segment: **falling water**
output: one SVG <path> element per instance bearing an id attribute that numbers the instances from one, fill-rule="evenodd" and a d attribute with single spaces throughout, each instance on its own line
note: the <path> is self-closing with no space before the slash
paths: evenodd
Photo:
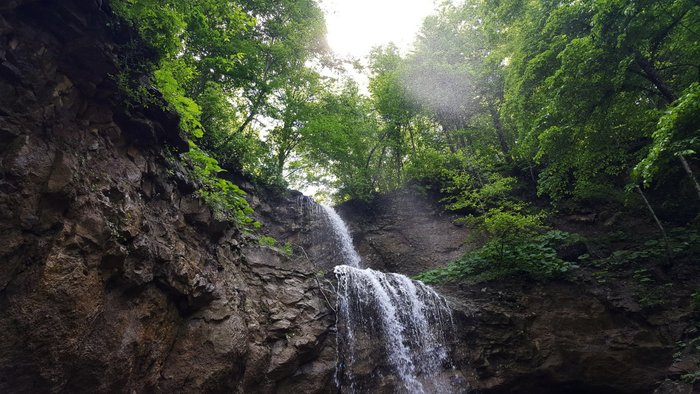
<path id="1" fill-rule="evenodd" d="M 360 263 L 361 259 L 357 252 L 354 248 L 351 236 L 347 227 L 342 219 L 332 207 L 324 205 L 321 205 L 331 225 L 334 234 L 338 241 L 345 265 L 353 267 L 360 267 Z"/>
<path id="2" fill-rule="evenodd" d="M 345 265 L 336 266 L 334 271 L 338 281 L 337 297 L 338 361 L 337 380 L 342 392 L 364 392 L 377 390 L 376 381 L 380 381 L 393 392 L 418 393 L 452 393 L 443 371 L 451 369 L 446 343 L 451 332 L 451 311 L 445 300 L 429 287 L 400 274 L 384 273 L 370 269 L 359 269 L 361 260 L 354 247 L 346 225 L 332 207 L 323 207 L 342 250 Z"/>

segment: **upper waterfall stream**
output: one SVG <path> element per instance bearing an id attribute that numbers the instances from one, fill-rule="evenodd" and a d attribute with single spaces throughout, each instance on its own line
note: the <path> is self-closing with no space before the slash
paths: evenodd
<path id="1" fill-rule="evenodd" d="M 397 273 L 384 273 L 368 268 L 361 268 L 361 258 L 355 249 L 347 226 L 332 207 L 323 206 L 323 210 L 332 230 L 334 239 L 342 253 L 343 264 L 333 268 L 338 281 L 337 295 L 338 359 L 337 381 L 341 392 L 351 392 L 451 393 L 455 391 L 449 384 L 451 367 L 447 344 L 452 331 L 451 311 L 445 299 L 428 286 Z"/>
<path id="2" fill-rule="evenodd" d="M 353 246 L 353 242 L 348 229 L 345 223 L 335 210 L 334 208 L 322 204 L 321 206 L 325 214 L 328 219 L 339 247 L 342 254 L 344 264 L 353 267 L 359 268 L 360 266 L 361 258 Z"/>

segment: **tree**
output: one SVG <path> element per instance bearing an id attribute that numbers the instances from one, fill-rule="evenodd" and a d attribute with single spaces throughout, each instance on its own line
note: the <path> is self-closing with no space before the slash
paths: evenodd
<path id="1" fill-rule="evenodd" d="M 691 181 L 700 199 L 700 186 L 685 156 L 695 156 L 700 149 L 700 84 L 694 83 L 686 91 L 660 119 L 657 127 L 652 136 L 653 142 L 646 157 L 634 168 L 634 176 L 642 181 L 645 185 L 649 185 L 655 176 L 664 168 L 669 166 L 673 159 L 678 158 Z"/>
<path id="2" fill-rule="evenodd" d="M 402 77 L 402 71 L 403 61 L 395 45 L 391 44 L 385 47 L 378 47 L 373 49 L 370 55 L 370 67 L 371 73 L 369 89 L 375 107 L 383 122 L 384 127 L 380 139 L 373 148 L 368 159 L 372 160 L 374 155 L 377 154 L 377 162 L 382 166 L 386 156 L 391 157 L 393 173 L 388 182 L 393 181 L 400 185 L 403 174 L 403 164 L 410 149 L 414 154 L 416 150 L 415 138 L 411 122 L 417 114 L 417 104 L 408 91 Z"/>
<path id="3" fill-rule="evenodd" d="M 375 144 L 381 139 L 379 121 L 373 108 L 371 101 L 361 95 L 355 82 L 346 81 L 339 91 L 325 90 L 314 104 L 311 111 L 312 115 L 300 131 L 303 137 L 299 150 L 299 158 L 290 165 L 292 172 L 301 171 L 306 182 L 319 182 L 324 183 L 337 190 L 336 200 L 359 199 L 365 201 L 384 188 L 381 166 L 374 157 Z"/>
<path id="4" fill-rule="evenodd" d="M 270 130 L 267 140 L 271 145 L 273 157 L 273 166 L 277 175 L 282 178 L 286 163 L 303 139 L 302 131 L 306 124 L 311 121 L 316 107 L 315 103 L 323 93 L 325 87 L 318 73 L 309 69 L 302 69 L 290 79 L 289 83 L 279 91 L 278 99 L 282 108 L 271 107 L 268 116 L 279 120 L 279 125 Z"/>
<path id="5" fill-rule="evenodd" d="M 520 4 L 516 2 L 494 2 L 494 16 L 510 25 L 501 24 L 504 45 L 508 47 L 510 62 L 506 78 L 506 101 L 504 107 L 505 122 L 518 132 L 518 155 L 534 154 L 543 169 L 540 175 L 539 191 L 557 199 L 572 195 L 578 198 L 608 196 L 611 189 L 622 189 L 623 183 L 618 175 L 628 173 L 640 157 L 641 150 L 650 136 L 661 110 L 671 102 L 678 88 L 688 84 L 696 74 L 698 58 L 691 32 L 698 21 L 698 6 L 690 1 L 657 2 L 653 1 L 634 2 L 621 0 L 611 1 L 561 3 L 545 1 L 537 1 Z"/>
<path id="6" fill-rule="evenodd" d="M 502 58 L 493 48 L 487 26 L 483 17 L 480 2 L 467 1 L 459 5 L 444 3 L 437 15 L 426 18 L 421 33 L 417 39 L 415 50 L 409 58 L 405 80 L 410 91 L 418 100 L 436 119 L 450 140 L 453 151 L 466 147 L 474 142 L 468 133 L 461 132 L 479 123 L 482 117 L 490 119 L 491 124 L 487 126 L 496 138 L 504 159 L 510 160 L 510 138 L 503 125 L 499 108 L 503 98 Z"/>

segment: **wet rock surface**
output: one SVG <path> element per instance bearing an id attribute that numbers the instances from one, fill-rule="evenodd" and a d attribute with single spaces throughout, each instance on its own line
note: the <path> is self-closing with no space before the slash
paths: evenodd
<path id="1" fill-rule="evenodd" d="M 568 392 L 577 393 L 650 393 L 666 375 L 666 369 L 672 362 L 674 343 L 665 326 L 655 326 L 640 316 L 600 300 L 581 286 L 573 283 L 562 283 L 491 285 L 447 285 L 438 287 L 439 291 L 447 296 L 456 310 L 455 318 L 459 339 L 456 346 L 455 362 L 465 367 L 475 388 L 491 393 L 531 392 L 550 393 Z"/>
<path id="2" fill-rule="evenodd" d="M 454 310 L 455 338 L 453 345 L 452 362 L 465 378 L 461 383 L 467 392 L 500 393 L 674 393 L 698 392 L 694 385 L 682 382 L 680 370 L 686 374 L 697 369 L 697 360 L 679 360 L 677 342 L 692 334 L 696 315 L 687 300 L 694 287 L 695 270 L 678 266 L 667 278 L 676 284 L 673 297 L 669 296 L 663 308 L 644 308 L 636 301 L 632 273 L 614 283 L 599 284 L 593 273 L 582 268 L 566 280 L 541 282 L 519 279 L 474 284 L 458 283 L 436 286 L 436 290 L 447 298 Z M 441 212 L 436 200 L 410 188 L 385 196 L 367 206 L 347 204 L 338 209 L 347 222 L 364 263 L 375 268 L 412 275 L 445 264 L 459 256 L 469 247 L 466 228 L 451 224 L 453 216 Z M 596 223 L 585 223 L 586 229 L 571 225 L 567 230 L 579 232 L 592 231 Z"/>
<path id="3" fill-rule="evenodd" d="M 141 109 L 126 107 L 111 76 L 117 73 L 116 59 L 125 38 L 114 25 L 106 2 L 86 0 L 13 0 L 0 3 L 0 322 L 0 393 L 90 392 L 279 393 L 335 392 L 336 345 L 332 267 L 341 260 L 327 240 L 328 230 L 307 200 L 295 193 L 275 198 L 250 195 L 265 232 L 292 246 L 291 257 L 259 245 L 234 226 L 217 220 L 193 194 L 195 189 L 177 163 L 167 161 L 164 147 L 177 152 L 187 148 L 175 115 L 158 108 Z M 674 358 L 675 345 L 689 330 L 692 305 L 673 299 L 666 310 L 645 311 L 629 299 L 629 291 L 614 292 L 592 284 L 584 275 L 573 282 L 446 285 L 438 288 L 456 310 L 452 359 L 459 372 L 451 383 L 455 390 L 488 393 L 689 393 L 699 391 L 680 377 L 697 370 L 698 361 L 691 356 Z M 373 206 L 346 205 L 338 209 L 350 227 L 366 266 L 410 275 L 443 265 L 464 253 L 468 229 L 452 224 L 453 216 L 443 213 L 435 201 L 412 188 L 381 197 Z M 697 271 L 674 273 L 691 279 Z M 371 337 L 362 346 L 372 349 Z"/>
<path id="4" fill-rule="evenodd" d="M 347 203 L 338 207 L 338 212 L 347 222 L 353 237 L 355 246 L 362 257 L 364 266 L 387 272 L 396 272 L 411 276 L 432 268 L 441 267 L 461 256 L 470 247 L 467 240 L 468 229 L 462 226 L 455 225 L 454 221 L 458 216 L 442 210 L 437 202 L 438 197 L 429 195 L 419 187 L 408 187 L 379 197 L 371 203 Z"/>
<path id="5" fill-rule="evenodd" d="M 231 224 L 217 221 L 206 206 L 192 195 L 194 189 L 176 163 L 168 162 L 162 150 L 187 149 L 175 115 L 155 107 L 144 109 L 126 107 L 111 76 L 115 74 L 121 32 L 108 28 L 115 23 L 105 2 L 85 1 L 15 1 L 0 4 L 0 246 L 0 332 L 0 393 L 79 392 L 332 392 L 335 361 L 334 315 L 319 290 L 315 267 L 301 259 L 290 259 L 269 248 L 258 247 Z"/>

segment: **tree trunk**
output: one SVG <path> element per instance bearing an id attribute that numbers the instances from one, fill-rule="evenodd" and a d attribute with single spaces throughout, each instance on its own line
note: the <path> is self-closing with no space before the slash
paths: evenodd
<path id="1" fill-rule="evenodd" d="M 409 130 L 409 134 L 410 140 L 412 147 L 412 152 L 415 157 L 416 153 L 416 146 L 414 138 L 413 127 L 409 127 L 408 130 Z"/>
<path id="2" fill-rule="evenodd" d="M 665 83 L 649 60 L 645 58 L 637 51 L 635 51 L 635 60 L 642 69 L 646 78 L 655 85 L 668 104 L 672 104 L 677 98 L 677 96 L 673 90 Z M 687 161 L 683 155 L 678 155 L 679 159 L 684 169 L 690 178 L 695 188 L 699 198 L 700 198 L 700 185 L 695 177 L 693 172 Z"/>
<path id="3" fill-rule="evenodd" d="M 252 106 L 249 114 L 241 125 L 237 129 L 236 131 L 229 133 L 227 137 L 215 147 L 217 149 L 221 148 L 227 144 L 237 135 L 243 132 L 248 125 L 249 125 L 258 113 L 258 108 L 262 103 L 266 94 L 262 90 L 256 98 Z"/>
<path id="4" fill-rule="evenodd" d="M 500 120 L 500 115 L 493 105 L 489 105 L 489 110 L 493 124 L 495 128 L 501 149 L 505 156 L 507 162 L 511 162 L 511 158 L 509 153 L 510 149 L 508 145 L 507 140 L 504 129 Z"/>
<path id="5" fill-rule="evenodd" d="M 686 171 L 690 178 L 695 188 L 699 198 L 700 198 L 700 185 L 695 177 L 693 172 L 689 164 L 683 155 L 678 155 L 679 158 L 685 171 Z"/>
<path id="6" fill-rule="evenodd" d="M 259 112 L 259 108 L 265 100 L 268 94 L 267 80 L 273 61 L 272 55 L 268 52 L 266 60 L 265 67 L 263 71 L 261 80 L 263 86 L 258 93 L 256 97 L 252 102 L 250 112 L 244 121 L 235 132 L 230 134 L 225 140 L 216 147 L 218 148 L 222 147 L 232 140 L 236 134 L 242 133 L 245 129 L 252 121 Z M 276 37 L 272 37 L 271 44 L 272 46 L 275 42 Z"/>
<path id="7" fill-rule="evenodd" d="M 666 265 L 670 267 L 671 266 L 672 252 L 669 240 L 665 229 L 656 214 L 653 208 L 647 199 L 641 188 L 638 185 L 634 187 L 636 188 L 643 200 L 646 206 L 660 230 L 661 234 L 662 234 L 666 249 Z"/>
<path id="8" fill-rule="evenodd" d="M 639 51 L 635 50 L 635 61 L 643 71 L 643 76 L 653 84 L 658 90 L 662 96 L 667 102 L 669 104 L 673 102 L 677 99 L 677 95 L 665 82 L 658 73 L 651 62 L 642 55 Z"/>
<path id="9" fill-rule="evenodd" d="M 535 176 L 532 162 L 529 162 L 528 166 L 529 168 L 529 173 L 534 186 L 537 187 L 537 181 L 536 176 Z"/>

